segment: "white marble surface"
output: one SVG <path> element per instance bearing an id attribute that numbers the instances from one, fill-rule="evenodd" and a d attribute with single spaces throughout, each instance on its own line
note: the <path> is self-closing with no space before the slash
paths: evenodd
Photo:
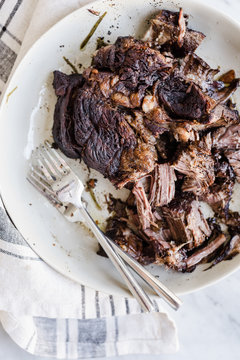
<path id="1" fill-rule="evenodd" d="M 227 359 L 236 360 L 240 359 L 240 270 L 238 272 L 217 284 L 194 294 L 183 296 L 184 306 L 177 312 L 171 311 L 171 315 L 176 321 L 179 333 L 180 345 L 180 350 L 176 355 L 152 356 L 126 356 L 121 358 L 121 360 L 203 360 L 225 360 Z M 28 354 L 15 345 L 0 326 L 0 360 L 39 360 L 43 358 L 33 356 Z M 219 9 L 233 17 L 240 22 L 240 0 L 202 0 L 203 3 L 207 3 Z M 112 358 L 111 360 L 117 360 Z"/>

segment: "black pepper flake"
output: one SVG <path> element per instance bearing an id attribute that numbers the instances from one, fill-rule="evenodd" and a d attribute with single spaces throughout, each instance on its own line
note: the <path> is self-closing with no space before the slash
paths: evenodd
<path id="1" fill-rule="evenodd" d="M 107 45 L 105 41 L 104 42 L 104 37 L 98 37 L 97 40 L 96 46 L 96 50 L 97 50 Z"/>
<path id="2" fill-rule="evenodd" d="M 58 149 L 59 147 L 58 146 L 54 141 L 51 145 L 52 148 L 54 149 Z"/>

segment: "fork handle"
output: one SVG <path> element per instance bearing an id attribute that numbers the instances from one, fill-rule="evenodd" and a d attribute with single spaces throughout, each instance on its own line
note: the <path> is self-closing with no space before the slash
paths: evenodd
<path id="1" fill-rule="evenodd" d="M 111 243 L 113 247 L 116 251 L 124 260 L 152 289 L 175 310 L 178 310 L 181 305 L 182 305 L 182 301 L 169 289 L 162 283 L 153 275 L 148 271 L 139 263 L 125 252 L 116 244 L 112 240 L 108 238 Z"/>
<path id="2" fill-rule="evenodd" d="M 178 310 L 181 305 L 182 305 L 182 301 L 168 288 L 144 267 L 124 251 L 111 239 L 105 236 L 105 237 L 112 245 L 115 250 L 121 257 L 145 282 L 149 286 L 155 291 L 158 296 L 159 296 L 171 306 L 174 310 Z M 80 210 L 74 206 L 74 207 L 71 211 L 71 216 L 65 215 L 69 221 L 75 222 L 84 220 L 81 215 Z"/>
<path id="3" fill-rule="evenodd" d="M 98 227 L 90 215 L 84 207 L 79 207 L 80 213 L 104 250 L 112 262 L 115 267 L 118 271 L 128 287 L 130 291 L 136 299 L 140 305 L 144 312 L 151 312 L 155 311 L 153 303 L 149 297 L 133 276 L 127 267 L 123 260 L 119 255 L 114 249 L 113 246 L 108 239 Z"/>

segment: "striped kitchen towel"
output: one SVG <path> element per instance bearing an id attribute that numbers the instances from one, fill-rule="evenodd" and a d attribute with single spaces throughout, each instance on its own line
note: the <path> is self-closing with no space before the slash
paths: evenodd
<path id="1" fill-rule="evenodd" d="M 175 324 L 162 309 L 158 300 L 155 304 L 157 312 L 150 314 L 143 314 L 135 300 L 131 298 L 124 298 L 107 295 L 76 283 L 64 277 L 44 263 L 28 245 L 14 226 L 0 201 L 0 282 L 1 286 L 0 299 L 0 321 L 7 332 L 18 345 L 33 354 L 64 359 L 103 357 L 137 353 L 144 354 L 155 354 L 175 352 L 178 348 L 178 342 Z M 0 91 L 2 91 L 13 68 L 29 47 L 40 35 L 61 18 L 89 1 L 76 0 L 0 0 Z"/>

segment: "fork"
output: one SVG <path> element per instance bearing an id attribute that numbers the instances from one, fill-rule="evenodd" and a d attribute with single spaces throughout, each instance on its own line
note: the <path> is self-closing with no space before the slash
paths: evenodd
<path id="1" fill-rule="evenodd" d="M 171 305 L 176 311 L 181 304 L 181 300 L 151 274 L 140 264 L 127 254 L 101 231 L 93 220 L 83 204 L 82 199 L 82 195 L 84 187 L 81 181 L 71 169 L 65 161 L 51 146 L 46 140 L 45 145 L 40 145 L 38 151 L 37 164 L 32 164 L 31 168 L 28 174 L 27 178 L 32 185 L 36 188 L 57 208 L 71 221 L 85 221 L 92 231 L 114 265 L 117 269 L 133 295 L 138 301 L 143 310 L 146 312 L 154 311 L 154 306 L 149 297 L 136 280 L 126 266 L 125 262 L 151 287 L 155 290 L 155 292 Z M 77 217 L 68 216 L 62 204 L 71 204 L 71 213 L 77 214 Z"/>

